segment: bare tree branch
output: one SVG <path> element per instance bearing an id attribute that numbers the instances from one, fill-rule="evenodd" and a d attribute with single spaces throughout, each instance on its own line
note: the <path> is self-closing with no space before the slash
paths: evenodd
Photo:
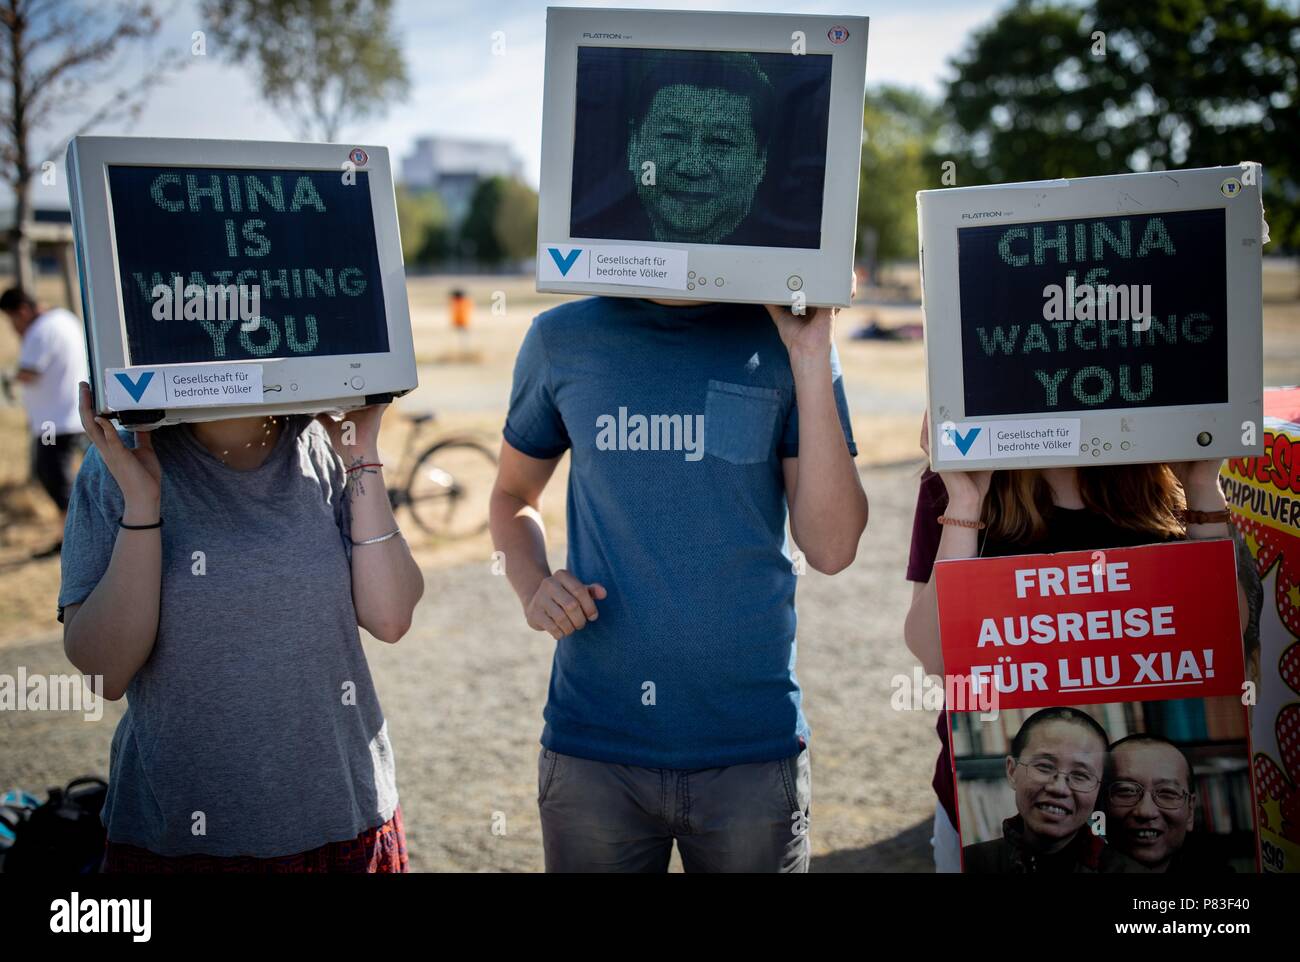
<path id="1" fill-rule="evenodd" d="M 31 285 L 31 245 L 27 237 L 32 179 L 44 164 L 57 158 L 71 138 L 113 118 L 137 116 L 147 95 L 159 84 L 166 73 L 184 66 L 188 60 L 178 55 L 156 57 L 139 76 L 114 84 L 123 74 L 122 55 L 134 45 L 146 43 L 157 35 L 161 20 L 148 0 L 120 0 L 111 4 L 76 2 L 72 0 L 0 0 L 0 179 L 12 186 L 15 202 L 15 221 L 12 232 L 14 271 L 20 285 Z M 39 132 L 55 128 L 64 116 L 75 113 L 82 118 L 71 133 L 58 131 L 44 150 L 33 144 Z M 82 113 L 93 92 L 116 85 L 116 89 L 86 113 Z"/>

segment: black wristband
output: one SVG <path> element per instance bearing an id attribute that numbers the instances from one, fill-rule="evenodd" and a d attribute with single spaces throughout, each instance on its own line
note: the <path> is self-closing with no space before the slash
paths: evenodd
<path id="1" fill-rule="evenodd" d="M 139 525 L 128 524 L 123 521 L 118 522 L 121 528 L 129 530 L 147 530 L 160 528 L 162 523 L 162 519 L 160 516 L 157 522 L 151 524 Z"/>

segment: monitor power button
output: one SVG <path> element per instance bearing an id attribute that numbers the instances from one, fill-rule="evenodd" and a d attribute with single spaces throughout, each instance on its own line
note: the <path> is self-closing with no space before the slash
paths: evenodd
<path id="1" fill-rule="evenodd" d="M 804 283 L 800 275 L 792 275 L 787 278 L 786 283 L 787 288 L 791 291 L 798 291 L 802 289 Z"/>
<path id="2" fill-rule="evenodd" d="M 351 378 L 350 385 L 353 390 L 361 391 L 365 385 L 365 381 L 363 377 L 359 376 L 355 376 Z"/>

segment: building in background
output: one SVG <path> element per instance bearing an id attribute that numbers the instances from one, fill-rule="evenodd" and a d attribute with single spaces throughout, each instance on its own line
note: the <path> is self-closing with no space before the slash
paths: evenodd
<path id="1" fill-rule="evenodd" d="M 506 142 L 430 136 L 417 139 L 412 150 L 401 162 L 401 183 L 412 192 L 433 191 L 440 195 L 452 224 L 460 224 L 467 214 L 474 191 L 480 181 L 496 176 L 522 181 L 524 176 L 524 162 Z"/>
<path id="2" fill-rule="evenodd" d="M 64 305 L 80 317 L 82 307 L 74 247 L 74 241 L 70 210 L 65 206 L 50 206 L 42 204 L 31 209 L 27 233 L 31 241 L 35 274 L 38 287 L 42 276 L 57 275 L 62 281 Z M 5 286 L 12 282 L 11 271 L 10 237 L 14 224 L 15 211 L 13 205 L 0 209 L 0 275 L 10 279 L 5 281 Z M 58 306 L 54 302 L 45 306 Z"/>

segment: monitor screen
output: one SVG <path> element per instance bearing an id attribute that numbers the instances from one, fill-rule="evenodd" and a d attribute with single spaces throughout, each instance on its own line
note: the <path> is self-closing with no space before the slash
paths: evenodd
<path id="1" fill-rule="evenodd" d="M 1228 402 L 1227 262 L 1224 209 L 1213 209 L 1131 214 L 958 228 L 958 278 L 965 417 L 1208 404 Z"/>
<path id="2" fill-rule="evenodd" d="M 833 56 L 829 55 L 579 46 L 577 53 L 574 147 L 569 230 L 573 238 L 813 249 L 820 248 Z"/>
<path id="3" fill-rule="evenodd" d="M 108 165 L 108 180 L 129 364 L 142 365 L 388 352 L 388 330 L 367 171 L 311 170 Z M 206 290 L 234 285 L 246 294 L 256 287 L 260 309 L 254 322 L 208 297 L 200 304 L 191 285 Z M 171 294 L 159 294 L 161 286 L 182 294 L 193 311 Z"/>

